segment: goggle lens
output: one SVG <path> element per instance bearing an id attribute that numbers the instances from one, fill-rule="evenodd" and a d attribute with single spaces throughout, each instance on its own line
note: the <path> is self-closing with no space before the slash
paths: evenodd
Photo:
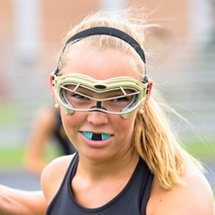
<path id="1" fill-rule="evenodd" d="M 100 108 L 104 111 L 102 112 L 113 113 L 117 113 L 119 114 L 125 107 L 134 105 L 137 101 L 137 96 L 139 92 L 132 89 L 120 88 L 122 89 L 113 89 L 107 92 L 99 93 L 97 93 L 92 90 L 86 89 L 88 87 L 73 85 L 75 84 L 68 84 L 70 85 L 61 86 L 61 90 L 60 94 L 61 96 L 61 100 L 71 107 L 75 110 L 82 111 L 91 111 L 96 108 Z"/>
<path id="2" fill-rule="evenodd" d="M 75 111 L 79 111 L 83 112 L 90 111 L 100 111 L 109 114 L 119 114 L 124 118 L 128 118 L 131 113 L 145 100 L 147 91 L 148 83 L 143 83 L 134 79 L 130 77 L 120 77 L 104 80 L 98 80 L 86 75 L 78 74 L 75 73 L 67 75 L 59 76 L 54 76 L 53 84 L 55 92 L 63 109 L 65 110 L 66 114 L 71 114 Z"/>

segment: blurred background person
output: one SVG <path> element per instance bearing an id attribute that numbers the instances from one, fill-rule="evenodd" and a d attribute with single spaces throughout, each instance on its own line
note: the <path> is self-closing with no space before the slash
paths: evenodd
<path id="1" fill-rule="evenodd" d="M 34 118 L 32 123 L 32 127 L 27 145 L 26 146 L 24 163 L 27 171 L 34 174 L 39 175 L 45 166 L 48 164 L 49 160 L 46 155 L 47 145 L 57 143 L 57 147 L 59 155 L 66 155 L 73 154 L 76 150 L 73 145 L 68 138 L 63 128 L 59 110 L 52 107 L 44 107 L 46 106 L 40 108 Z"/>

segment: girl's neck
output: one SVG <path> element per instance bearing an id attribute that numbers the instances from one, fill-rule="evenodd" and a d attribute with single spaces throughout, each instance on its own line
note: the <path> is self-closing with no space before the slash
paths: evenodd
<path id="1" fill-rule="evenodd" d="M 135 151 L 134 151 L 132 152 L 127 153 L 123 156 L 117 156 L 113 158 L 107 160 L 99 161 L 90 161 L 84 157 L 83 158 L 80 154 L 79 158 L 79 162 L 78 166 L 77 171 L 76 173 L 92 179 L 92 180 L 96 180 L 107 179 L 109 178 L 122 176 L 128 174 L 132 174 L 139 160 L 139 156 L 137 152 Z"/>

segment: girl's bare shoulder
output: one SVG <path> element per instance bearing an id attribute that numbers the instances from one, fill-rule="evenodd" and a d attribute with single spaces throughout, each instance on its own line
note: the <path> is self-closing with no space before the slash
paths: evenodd
<path id="1" fill-rule="evenodd" d="M 173 214 L 178 215 L 182 214 L 185 215 L 195 214 L 202 215 L 214 215 L 214 203 L 213 194 L 209 184 L 206 179 L 203 173 L 199 169 L 198 167 L 191 162 L 189 162 L 186 171 L 182 177 L 182 178 L 186 184 L 185 186 L 178 186 L 169 191 L 164 190 L 159 186 L 158 182 L 155 177 L 154 184 L 151 195 L 148 205 L 147 209 L 148 213 L 147 214 L 165 215 L 169 215 Z"/>
<path id="2" fill-rule="evenodd" d="M 42 189 L 48 204 L 49 204 L 57 192 L 60 186 L 68 168 L 74 156 L 75 155 L 67 155 L 69 156 L 65 156 L 59 157 L 55 159 L 46 166 L 43 171 L 41 177 L 41 183 Z"/>

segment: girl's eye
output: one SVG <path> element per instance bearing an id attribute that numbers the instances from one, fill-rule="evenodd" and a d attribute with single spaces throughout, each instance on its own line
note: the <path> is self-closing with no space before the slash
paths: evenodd
<path id="1" fill-rule="evenodd" d="M 88 98 L 84 96 L 79 94 L 74 93 L 72 94 L 68 94 L 67 97 L 71 99 L 80 100 L 78 101 L 90 100 Z"/>
<path id="2" fill-rule="evenodd" d="M 121 98 L 116 98 L 111 100 L 111 101 L 116 103 L 127 102 L 131 100 L 127 97 L 123 97 Z"/>
<path id="3" fill-rule="evenodd" d="M 77 99 L 87 99 L 87 98 L 81 95 L 77 94 L 74 94 L 71 96 Z"/>

